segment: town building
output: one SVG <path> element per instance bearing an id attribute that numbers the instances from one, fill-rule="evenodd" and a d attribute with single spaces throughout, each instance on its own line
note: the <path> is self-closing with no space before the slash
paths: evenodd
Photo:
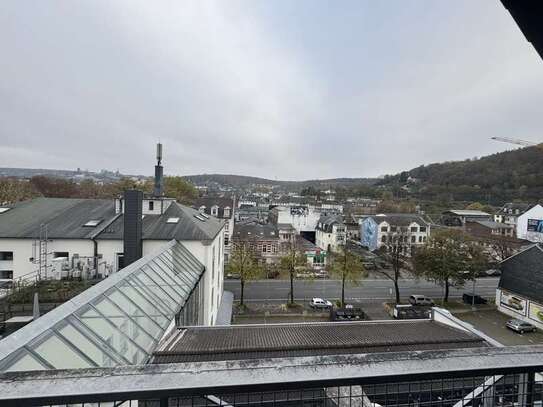
<path id="1" fill-rule="evenodd" d="M 322 249 L 327 251 L 329 253 L 334 252 L 338 252 L 342 246 L 346 245 L 347 233 L 346 225 L 343 222 L 343 217 L 340 215 L 322 215 L 319 220 L 315 232 L 315 244 Z"/>
<path id="2" fill-rule="evenodd" d="M 543 206 L 537 204 L 518 216 L 516 222 L 516 234 L 517 238 L 527 240 L 533 242 L 543 242 Z"/>
<path id="3" fill-rule="evenodd" d="M 486 212 L 478 210 L 449 210 L 442 213 L 441 219 L 441 223 L 446 226 L 455 227 L 464 227 L 467 221 L 493 221 L 493 216 Z"/>
<path id="4" fill-rule="evenodd" d="M 232 238 L 233 236 L 236 207 L 234 198 L 214 196 L 206 196 L 196 199 L 192 206 L 201 213 L 220 219 L 224 221 L 224 233 L 223 237 L 224 247 L 224 260 L 227 264 L 230 255 Z"/>
<path id="5" fill-rule="evenodd" d="M 525 203 L 511 202 L 513 203 L 506 203 L 498 212 L 494 214 L 494 221 L 511 225 L 515 228 L 516 233 L 516 229 L 517 221 L 518 217 L 523 214 L 530 209 L 533 205 Z"/>
<path id="6" fill-rule="evenodd" d="M 500 263 L 501 276 L 496 293 L 496 305 L 499 311 L 515 318 L 529 322 L 543 330 L 543 274 L 542 270 L 543 258 L 543 249 L 540 244 L 534 244 L 528 248 L 505 260 Z"/>
<path id="7" fill-rule="evenodd" d="M 233 246 L 242 245 L 249 248 L 254 251 L 256 258 L 263 264 L 277 264 L 281 254 L 281 243 L 278 231 L 275 226 L 268 224 L 263 224 L 256 222 L 250 222 L 246 223 L 238 223 L 235 228 L 233 236 Z"/>
<path id="8" fill-rule="evenodd" d="M 509 224 L 498 222 L 486 220 L 480 220 L 478 221 L 470 221 L 466 222 L 465 227 L 465 231 L 469 234 L 475 237 L 480 238 L 485 238 L 497 236 L 506 237 L 514 237 L 514 226 Z"/>
<path id="9" fill-rule="evenodd" d="M 29 280 L 77 278 L 98 279 L 110 276 L 129 265 L 133 260 L 154 252 L 172 240 L 179 242 L 203 265 L 202 282 L 205 297 L 209 304 L 205 312 L 205 323 L 214 323 L 223 290 L 224 255 L 223 250 L 224 222 L 181 204 L 174 199 L 162 196 L 162 169 L 158 168 L 156 172 L 154 193 L 145 197 L 140 192 L 135 206 L 139 214 L 134 218 L 134 210 L 128 210 L 127 196 L 114 199 L 85 199 L 39 198 L 0 208 L 0 259 L 1 275 L 18 283 Z M 136 255 L 127 260 L 127 228 L 135 228 L 136 237 L 134 241 Z M 131 221 L 125 222 L 128 216 Z"/>
<path id="10" fill-rule="evenodd" d="M 426 243 L 427 240 L 430 235 L 430 225 L 421 215 L 415 214 L 379 214 L 368 216 L 361 221 L 360 232 L 360 241 L 362 245 L 373 251 L 382 247 L 388 248 L 391 244 L 396 244 L 399 238 L 401 238 L 401 243 L 408 248 Z"/>

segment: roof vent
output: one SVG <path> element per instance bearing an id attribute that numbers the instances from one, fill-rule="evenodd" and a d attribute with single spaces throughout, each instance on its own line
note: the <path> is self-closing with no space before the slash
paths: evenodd
<path id="1" fill-rule="evenodd" d="M 178 223 L 180 218 L 178 217 L 171 217 L 167 219 L 166 223 L 171 224 L 176 224 Z"/>
<path id="2" fill-rule="evenodd" d="M 102 222 L 102 219 L 97 219 L 99 220 L 90 220 L 83 225 L 85 227 L 95 227 Z"/>
<path id="3" fill-rule="evenodd" d="M 194 215 L 195 218 L 203 222 L 207 221 L 206 220 L 206 218 L 205 218 L 200 214 L 196 215 Z"/>
<path id="4" fill-rule="evenodd" d="M 12 208 L 6 207 L 0 207 L 0 214 L 6 212 Z"/>

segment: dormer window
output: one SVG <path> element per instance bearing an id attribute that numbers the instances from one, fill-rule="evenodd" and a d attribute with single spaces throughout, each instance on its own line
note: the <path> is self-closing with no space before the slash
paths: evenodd
<path id="1" fill-rule="evenodd" d="M 206 208 L 207 207 L 203 205 L 199 207 L 199 212 L 201 213 L 205 213 Z"/>
<path id="2" fill-rule="evenodd" d="M 218 211 L 219 207 L 216 205 L 215 205 L 211 207 L 211 215 L 216 216 L 218 216 Z"/>
<path id="3" fill-rule="evenodd" d="M 224 218 L 229 218 L 230 216 L 231 208 L 229 207 L 225 207 L 224 210 Z"/>

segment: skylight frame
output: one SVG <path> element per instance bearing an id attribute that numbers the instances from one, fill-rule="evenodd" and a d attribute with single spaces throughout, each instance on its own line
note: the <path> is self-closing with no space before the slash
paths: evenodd
<path id="1" fill-rule="evenodd" d="M 167 224 L 178 224 L 180 219 L 179 217 L 169 217 L 166 221 Z"/>
<path id="2" fill-rule="evenodd" d="M 104 220 L 102 219 L 92 219 L 88 221 L 82 226 L 85 227 L 96 227 Z"/>

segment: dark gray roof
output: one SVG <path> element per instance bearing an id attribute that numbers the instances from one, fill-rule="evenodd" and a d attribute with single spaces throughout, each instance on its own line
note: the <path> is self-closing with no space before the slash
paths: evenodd
<path id="1" fill-rule="evenodd" d="M 220 231 L 224 225 L 223 221 L 211 216 L 203 222 L 195 217 L 200 213 L 192 208 L 173 202 L 164 213 L 163 215 L 145 215 L 143 219 L 142 231 L 143 239 L 148 240 L 168 240 L 175 239 L 179 241 L 194 240 L 213 240 Z M 98 235 L 97 239 L 122 239 L 123 235 L 124 219 L 121 216 L 102 232 Z M 168 218 L 179 218 L 178 223 L 167 223 Z"/>
<path id="2" fill-rule="evenodd" d="M 497 222 L 485 220 L 478 220 L 474 222 L 477 223 L 485 227 L 492 229 L 513 229 L 513 226 L 508 224 Z"/>
<path id="3" fill-rule="evenodd" d="M 427 226 L 428 222 L 421 216 L 417 214 L 409 214 L 399 213 L 401 214 L 393 213 L 385 213 L 387 214 L 371 215 L 367 216 L 367 218 L 371 218 L 378 224 L 385 221 L 391 225 L 396 226 L 408 226 L 413 222 L 417 223 L 422 226 Z"/>
<path id="4" fill-rule="evenodd" d="M 543 304 L 543 250 L 540 246 L 536 244 L 517 254 L 501 262 L 500 267 L 502 273 L 498 287 L 536 301 Z"/>
<path id="5" fill-rule="evenodd" d="M 316 229 L 321 230 L 327 232 L 331 232 L 332 230 L 332 226 L 335 224 L 341 224 L 343 223 L 343 219 L 342 215 L 338 215 L 334 214 L 332 215 L 321 215 L 318 222 Z"/>
<path id="6" fill-rule="evenodd" d="M 110 199 L 75 199 L 53 198 L 38 198 L 16 204 L 9 210 L 0 214 L 0 238 L 38 238 L 40 224 L 47 224 L 48 238 L 53 239 L 88 239 L 93 238 L 123 240 L 123 216 L 116 215 L 114 200 Z M 213 240 L 223 226 L 223 221 L 211 217 L 203 222 L 194 217 L 199 211 L 173 202 L 163 215 L 146 215 L 143 220 L 143 239 L 154 240 Z M 87 227 L 82 225 L 91 220 L 103 220 L 95 227 Z M 169 217 L 180 217 L 179 222 L 175 224 L 165 223 Z"/>
<path id="7" fill-rule="evenodd" d="M 240 223 L 236 224 L 233 234 L 233 238 L 236 240 L 248 240 L 271 239 L 278 239 L 278 231 L 276 227 L 270 224 L 260 224 L 256 222 L 253 222 L 244 224 Z"/>
<path id="8" fill-rule="evenodd" d="M 515 202 L 511 203 L 506 203 L 498 212 L 499 215 L 520 215 L 524 213 L 534 206 L 534 204 L 522 203 L 518 203 Z M 512 211 L 512 213 L 509 212 Z"/>
<path id="9" fill-rule="evenodd" d="M 387 352 L 394 351 L 479 347 L 488 345 L 479 337 L 430 320 L 409 321 L 334 323 L 316 323 L 231 326 L 197 327 L 182 328 L 172 334 L 154 354 L 151 363 L 171 363 L 199 361 L 245 359 L 357 353 Z"/>
<path id="10" fill-rule="evenodd" d="M 224 197 L 219 197 L 207 196 L 205 197 L 201 197 L 195 200 L 192 206 L 193 208 L 198 209 L 202 206 L 206 207 L 205 208 L 205 213 L 211 215 L 211 208 L 216 205 L 218 208 L 218 218 L 224 218 L 224 208 L 230 208 L 230 213 L 229 218 L 231 218 L 233 213 L 234 205 L 234 201 L 232 198 Z"/>
<path id="11" fill-rule="evenodd" d="M 103 225 L 115 217 L 114 201 L 103 199 L 75 199 L 53 198 L 37 198 L 32 200 L 21 202 L 15 205 L 9 210 L 0 214 L 0 238 L 34 238 L 38 237 L 41 224 L 47 224 L 48 237 L 53 239 L 57 238 L 74 239 L 89 238 Z M 103 220 L 97 227 L 86 227 L 82 225 L 91 220 Z"/>

